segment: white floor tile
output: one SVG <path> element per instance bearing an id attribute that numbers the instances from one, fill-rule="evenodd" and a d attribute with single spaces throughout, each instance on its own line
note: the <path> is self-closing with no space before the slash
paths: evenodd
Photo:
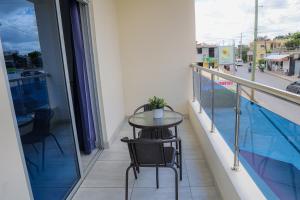
<path id="1" fill-rule="evenodd" d="M 109 149 L 103 151 L 92 169 L 87 176 L 74 198 L 76 200 L 92 200 L 96 199 L 119 200 L 124 199 L 125 193 L 125 172 L 130 162 L 127 144 L 120 141 L 122 137 L 126 137 L 132 138 L 132 127 L 125 123 L 118 137 Z M 185 119 L 183 123 L 178 128 L 180 136 L 182 140 L 183 158 L 183 180 L 179 182 L 179 199 L 184 200 L 217 200 L 221 199 L 219 194 L 215 187 L 213 177 L 207 165 L 199 142 L 193 131 L 189 121 Z M 136 181 L 131 168 L 129 178 L 129 193 L 131 196 L 131 200 L 175 200 L 174 173 L 171 169 L 163 168 L 159 168 L 160 188 L 156 190 L 155 168 L 142 168 Z"/>
<path id="2" fill-rule="evenodd" d="M 132 194 L 131 200 L 174 200 L 175 198 L 175 188 L 158 188 L 160 189 L 152 188 L 134 188 Z M 179 199 L 182 200 L 192 200 L 190 188 L 189 187 L 185 187 L 183 188 L 179 188 Z"/>
<path id="3" fill-rule="evenodd" d="M 192 187 L 191 189 L 193 200 L 221 200 L 221 198 L 218 192 L 215 187 Z"/>
<path id="4" fill-rule="evenodd" d="M 123 188 L 80 188 L 74 197 L 73 200 L 120 200 L 125 199 L 125 189 Z M 129 197 L 130 197 L 132 190 L 130 187 L 129 192 Z"/>
<path id="5" fill-rule="evenodd" d="M 126 169 L 129 165 L 129 161 L 96 161 L 95 165 L 88 175 L 87 176 L 82 185 L 84 187 L 125 187 L 125 175 Z M 134 180 L 134 176 L 131 169 L 129 176 L 129 187 L 132 187 L 133 185 Z"/>

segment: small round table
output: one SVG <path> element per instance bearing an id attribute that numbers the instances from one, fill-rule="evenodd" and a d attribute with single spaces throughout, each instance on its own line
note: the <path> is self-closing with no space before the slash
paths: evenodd
<path id="1" fill-rule="evenodd" d="M 177 125 L 181 123 L 183 121 L 183 117 L 180 113 L 173 111 L 169 111 L 165 110 L 162 118 L 158 119 L 153 118 L 153 111 L 149 111 L 137 113 L 133 115 L 128 119 L 128 123 L 133 127 L 133 134 L 134 140 L 136 137 L 135 128 L 146 129 L 152 129 L 150 128 L 157 129 L 175 127 L 175 134 L 177 137 Z"/>

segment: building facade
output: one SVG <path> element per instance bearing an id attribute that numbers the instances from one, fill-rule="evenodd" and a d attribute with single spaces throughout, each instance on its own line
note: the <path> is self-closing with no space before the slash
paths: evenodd
<path id="1" fill-rule="evenodd" d="M 197 44 L 197 62 L 199 66 L 208 67 L 212 67 L 214 68 L 218 66 L 218 46 L 216 45 L 201 44 Z"/>

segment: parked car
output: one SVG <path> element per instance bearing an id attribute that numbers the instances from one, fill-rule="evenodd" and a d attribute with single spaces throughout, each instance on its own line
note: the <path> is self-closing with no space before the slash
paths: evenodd
<path id="1" fill-rule="evenodd" d="M 300 80 L 298 81 L 297 81 L 293 83 L 291 83 L 291 84 L 287 86 L 286 90 L 290 92 L 295 93 L 300 95 Z"/>
<path id="2" fill-rule="evenodd" d="M 243 66 L 243 60 L 241 59 L 236 59 L 235 65 L 238 66 Z"/>

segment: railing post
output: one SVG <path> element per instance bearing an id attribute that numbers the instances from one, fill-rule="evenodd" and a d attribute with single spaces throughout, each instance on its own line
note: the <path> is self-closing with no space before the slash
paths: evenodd
<path id="1" fill-rule="evenodd" d="M 211 132 L 214 132 L 214 108 L 215 110 L 214 105 L 215 107 L 214 103 L 215 93 L 214 83 L 215 75 L 213 74 L 211 74 L 211 84 L 212 92 L 211 96 L 212 94 L 212 100 L 211 98 L 212 103 L 211 106 L 212 104 L 211 109 L 212 114 L 211 123 Z"/>
<path id="2" fill-rule="evenodd" d="M 198 72 L 199 76 L 199 113 L 203 112 L 202 111 L 201 100 L 202 84 L 202 71 L 200 68 Z"/>
<path id="3" fill-rule="evenodd" d="M 195 72 L 195 67 L 192 67 L 192 77 L 193 81 L 192 79 L 193 83 L 193 100 L 191 101 L 195 102 L 196 98 L 195 94 L 196 96 L 195 91 L 195 75 L 194 70 Z"/>
<path id="4" fill-rule="evenodd" d="M 240 84 L 237 84 L 236 91 L 236 97 L 235 118 L 235 134 L 234 151 L 234 164 L 231 170 L 238 171 L 239 167 L 239 138 L 240 120 L 240 113 L 241 115 L 240 104 L 241 88 Z"/>

